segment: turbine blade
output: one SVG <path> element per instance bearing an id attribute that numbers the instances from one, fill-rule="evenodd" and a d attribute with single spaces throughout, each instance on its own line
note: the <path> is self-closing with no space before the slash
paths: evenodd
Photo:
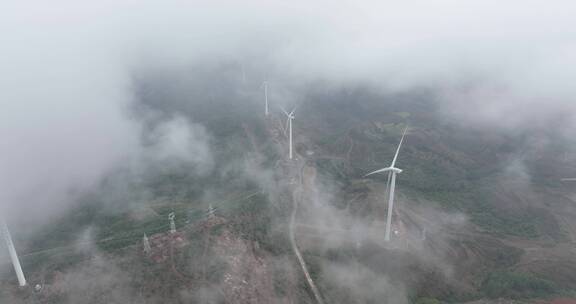
<path id="1" fill-rule="evenodd" d="M 284 115 L 290 116 L 290 114 L 281 106 L 279 106 L 280 108 L 283 112 L 284 113 L 286 114 Z"/>
<path id="2" fill-rule="evenodd" d="M 397 160 L 398 155 L 404 139 L 406 132 L 408 128 L 409 127 L 406 127 L 403 132 L 403 134 L 401 138 L 401 140 L 397 148 L 394 158 L 392 162 L 391 167 L 395 167 L 395 164 Z"/>
<path id="3" fill-rule="evenodd" d="M 378 173 L 384 172 L 389 170 L 389 168 L 384 168 L 377 170 L 369 173 L 363 176 L 365 177 Z"/>
<path id="4" fill-rule="evenodd" d="M 561 181 L 576 181 L 576 178 L 562 178 Z"/>

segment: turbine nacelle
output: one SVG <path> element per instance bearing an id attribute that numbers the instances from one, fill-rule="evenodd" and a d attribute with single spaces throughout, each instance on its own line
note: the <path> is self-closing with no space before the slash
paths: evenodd
<path id="1" fill-rule="evenodd" d="M 385 172 L 389 172 L 397 174 L 401 173 L 403 170 L 400 169 L 395 167 L 395 166 L 399 153 L 401 147 L 408 128 L 406 127 L 403 132 L 400 142 L 397 148 L 392 162 L 390 166 L 385 168 L 380 169 L 372 172 L 365 175 L 365 177 L 373 174 Z"/>
<path id="2" fill-rule="evenodd" d="M 284 108 L 280 107 L 283 112 L 287 117 L 289 119 L 293 119 L 295 118 L 294 114 L 295 110 L 295 107 L 291 112 L 287 112 Z"/>

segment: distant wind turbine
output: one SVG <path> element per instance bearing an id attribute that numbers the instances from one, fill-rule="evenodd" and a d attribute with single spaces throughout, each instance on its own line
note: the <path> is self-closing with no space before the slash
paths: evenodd
<path id="1" fill-rule="evenodd" d="M 385 241 L 389 241 L 390 239 L 392 213 L 394 201 L 395 184 L 396 180 L 396 175 L 404 171 L 395 167 L 395 166 L 400 149 L 407 130 L 407 128 L 405 128 L 391 165 L 388 167 L 377 170 L 369 173 L 365 175 L 365 177 L 377 173 L 388 172 L 387 188 L 389 185 L 390 187 L 387 217 L 385 237 Z"/>
<path id="2" fill-rule="evenodd" d="M 264 89 L 265 105 L 265 116 L 267 116 L 269 115 L 268 100 L 268 88 L 267 81 L 264 81 L 263 84 Z"/>
<path id="3" fill-rule="evenodd" d="M 289 114 L 285 109 L 281 108 L 287 117 L 287 121 L 289 133 L 289 159 L 293 159 L 293 145 L 292 126 L 292 120 L 295 118 L 294 113 L 295 109 L 293 109 Z"/>
<path id="4" fill-rule="evenodd" d="M 6 244 L 9 250 L 10 257 L 19 283 L 20 287 L 26 286 L 26 280 L 15 248 L 7 225 L 4 221 L 0 219 L 2 228 L 2 233 L 4 237 Z"/>

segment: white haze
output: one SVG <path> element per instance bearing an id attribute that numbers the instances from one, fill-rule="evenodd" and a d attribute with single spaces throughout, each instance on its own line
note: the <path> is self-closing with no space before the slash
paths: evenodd
<path id="1" fill-rule="evenodd" d="M 131 99 L 130 72 L 143 65 L 180 66 L 199 62 L 206 63 L 230 60 L 260 65 L 269 75 L 282 74 L 303 81 L 325 80 L 337 84 L 364 84 L 387 90 L 402 90 L 417 86 L 429 86 L 442 89 L 450 112 L 476 122 L 518 127 L 527 119 L 560 112 L 574 116 L 576 88 L 571 82 L 576 78 L 576 38 L 574 34 L 576 5 L 573 1 L 446 1 L 439 0 L 427 1 L 271 1 L 52 1 L 48 2 L 7 0 L 0 5 L 0 148 L 0 181 L 1 205 L 43 214 L 63 207 L 70 198 L 70 191 L 92 185 L 108 169 L 138 151 L 139 128 L 124 112 Z M 472 89 L 461 91 L 470 81 Z"/>

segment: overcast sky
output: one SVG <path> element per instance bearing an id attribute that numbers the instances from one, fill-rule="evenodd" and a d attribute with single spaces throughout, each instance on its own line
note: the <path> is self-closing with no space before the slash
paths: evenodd
<path id="1" fill-rule="evenodd" d="M 576 1 L 491 0 L 465 1 L 430 0 L 388 1 L 151 1 L 143 0 L 51 1 L 4 0 L 0 6 L 0 193 L 3 206 L 18 204 L 52 205 L 64 200 L 70 187 L 81 187 L 92 184 L 109 168 L 138 150 L 138 126 L 127 118 L 126 107 L 132 98 L 129 77 L 134 68 L 149 64 L 171 66 L 225 60 L 248 62 L 257 59 L 262 65 L 304 81 L 322 79 L 342 84 L 357 83 L 402 90 L 421 85 L 444 87 L 449 104 L 471 109 L 469 118 L 495 122 L 514 114 L 512 126 L 520 126 L 525 119 L 555 111 L 573 112 L 575 108 L 576 86 Z M 452 91 L 457 87 L 472 80 L 479 80 L 479 87 L 467 92 Z"/>

